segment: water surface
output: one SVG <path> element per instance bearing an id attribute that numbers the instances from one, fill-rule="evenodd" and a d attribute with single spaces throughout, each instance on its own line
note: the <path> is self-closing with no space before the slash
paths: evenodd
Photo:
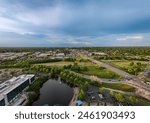
<path id="1" fill-rule="evenodd" d="M 58 105 L 65 106 L 69 105 L 70 102 L 73 96 L 73 89 L 69 86 L 67 84 L 63 83 L 59 80 L 57 80 L 49 79 L 48 81 L 44 83 L 44 84 L 40 90 L 40 95 L 38 100 L 33 103 L 33 106 L 50 105 L 48 106 Z"/>

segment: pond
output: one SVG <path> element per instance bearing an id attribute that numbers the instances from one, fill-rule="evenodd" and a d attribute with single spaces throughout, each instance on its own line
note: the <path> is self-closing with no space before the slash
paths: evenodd
<path id="1" fill-rule="evenodd" d="M 52 79 L 49 79 L 48 81 L 44 83 L 44 84 L 40 90 L 40 95 L 38 99 L 38 100 L 33 103 L 33 106 L 42 106 L 47 105 L 52 106 L 56 105 L 61 106 L 65 106 L 69 105 L 70 102 L 73 96 L 73 88 L 72 88 L 66 84 L 62 82 L 61 81 L 60 79 L 56 80 Z"/>

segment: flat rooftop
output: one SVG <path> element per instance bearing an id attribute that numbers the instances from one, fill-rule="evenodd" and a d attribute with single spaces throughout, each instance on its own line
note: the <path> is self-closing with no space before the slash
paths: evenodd
<path id="1" fill-rule="evenodd" d="M 3 95 L 5 95 L 9 93 L 11 91 L 17 87 L 25 81 L 35 76 L 32 74 L 29 75 L 21 75 L 17 77 L 14 77 L 6 81 L 1 84 L 0 85 L 0 102 L 3 98 Z"/>

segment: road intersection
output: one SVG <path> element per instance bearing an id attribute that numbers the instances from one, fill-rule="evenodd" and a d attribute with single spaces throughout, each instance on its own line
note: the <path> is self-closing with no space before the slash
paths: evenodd
<path id="1" fill-rule="evenodd" d="M 150 85 L 149 85 L 145 83 L 138 77 L 130 74 L 124 71 L 114 67 L 106 63 L 102 62 L 96 60 L 82 55 L 82 57 L 83 57 L 91 61 L 92 63 L 97 64 L 103 67 L 105 67 L 105 68 L 110 70 L 125 78 L 126 80 L 126 84 L 127 84 L 134 87 L 138 89 L 138 95 L 143 97 L 149 100 L 150 100 Z"/>

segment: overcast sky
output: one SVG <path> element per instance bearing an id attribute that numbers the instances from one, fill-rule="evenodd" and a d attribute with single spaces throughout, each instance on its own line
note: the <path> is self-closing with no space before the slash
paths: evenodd
<path id="1" fill-rule="evenodd" d="M 49 47 L 56 46 L 150 46 L 150 0 L 0 0 L 0 47 L 20 47 L 18 46 L 27 47 L 34 47 L 45 46 Z"/>

